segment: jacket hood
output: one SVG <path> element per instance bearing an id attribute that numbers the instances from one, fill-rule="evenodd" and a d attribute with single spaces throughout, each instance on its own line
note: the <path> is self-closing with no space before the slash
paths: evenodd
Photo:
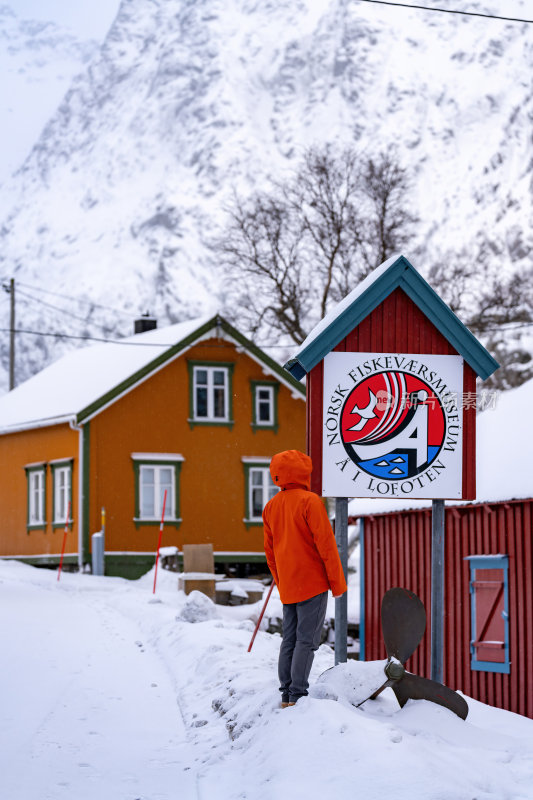
<path id="1" fill-rule="evenodd" d="M 296 484 L 304 487 L 309 490 L 310 488 L 310 477 L 313 468 L 311 458 L 302 452 L 295 450 L 288 450 L 279 453 L 274 456 L 271 461 L 270 468 L 271 477 L 275 484 L 283 488 L 290 484 Z"/>

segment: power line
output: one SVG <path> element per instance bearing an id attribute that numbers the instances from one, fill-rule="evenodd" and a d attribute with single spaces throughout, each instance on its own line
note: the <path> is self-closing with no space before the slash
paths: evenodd
<path id="1" fill-rule="evenodd" d="M 162 347 L 168 348 L 173 346 L 177 343 L 139 342 L 126 341 L 122 339 L 109 339 L 89 336 L 73 335 L 60 332 L 49 332 L 37 331 L 26 329 L 15 329 L 13 333 L 28 334 L 66 339 L 84 340 L 115 344 L 119 344 L 133 346 Z M 11 330 L 8 328 L 0 328 L 0 332 L 5 332 Z"/>
<path id="2" fill-rule="evenodd" d="M 137 314 L 118 309 L 89 300 L 85 300 L 81 298 L 68 295 L 56 292 L 40 287 L 33 286 L 17 280 L 17 286 L 22 286 L 28 289 L 48 294 L 90 306 L 96 308 L 100 308 L 114 312 L 132 318 L 136 318 Z"/>
<path id="3" fill-rule="evenodd" d="M 130 346 L 160 347 L 165 348 L 173 347 L 177 342 L 166 343 L 156 342 L 127 341 L 124 339 L 110 339 L 85 335 L 74 335 L 61 332 L 50 332 L 38 331 L 27 329 L 15 329 L 14 333 L 76 340 L 97 342 Z M 498 326 L 489 328 L 483 330 L 481 335 L 504 330 L 512 331 L 533 326 L 533 321 L 528 322 L 516 323 L 502 323 Z M 294 343 L 290 344 L 265 343 L 257 344 L 252 341 L 252 344 L 262 349 L 266 348 L 273 349 L 291 349 L 301 346 Z M 0 328 L 0 332 L 7 332 L 11 330 L 10 328 Z"/>
<path id="4" fill-rule="evenodd" d="M 421 5 L 396 2 L 389 0 L 357 0 L 357 2 L 365 2 L 383 5 L 415 9 L 468 16 L 500 20 L 514 22 L 533 24 L 533 19 L 527 19 L 501 16 L 483 13 L 433 7 L 429 7 Z"/>
<path id="5" fill-rule="evenodd" d="M 109 339 L 98 337 L 68 334 L 60 332 L 46 332 L 27 329 L 15 329 L 13 333 L 27 334 L 65 339 L 69 339 L 100 342 L 103 343 L 118 344 L 131 346 L 161 347 L 166 348 L 173 347 L 177 342 L 167 343 L 131 341 L 126 341 L 123 339 Z M 268 344 L 254 345 L 262 348 L 278 348 L 289 349 L 291 345 Z M 10 331 L 10 328 L 0 328 L 0 332 Z"/>
<path id="6" fill-rule="evenodd" d="M 124 339 L 109 339 L 90 336 L 75 335 L 58 332 L 47 332 L 24 329 L 16 329 L 12 332 L 19 334 L 26 334 L 64 339 L 68 339 L 99 342 L 101 343 L 118 344 L 128 346 L 135 346 L 154 347 L 169 348 L 174 346 L 176 342 L 167 343 L 155 342 L 127 341 Z M 0 328 L 0 332 L 12 331 L 10 328 Z M 281 345 L 270 345 L 270 347 L 284 347 Z M 216 347 L 217 345 L 210 345 L 212 347 Z M 224 347 L 227 345 L 218 345 Z"/>
<path id="7" fill-rule="evenodd" d="M 61 313 L 83 323 L 87 324 L 87 318 L 79 316 L 63 308 L 53 305 L 24 291 L 19 288 L 19 284 L 17 281 L 17 294 L 22 296 L 27 299 L 45 307 Z"/>

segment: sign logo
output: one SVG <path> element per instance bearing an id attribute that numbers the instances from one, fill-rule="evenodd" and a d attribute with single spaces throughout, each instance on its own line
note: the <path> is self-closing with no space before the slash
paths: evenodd
<path id="1" fill-rule="evenodd" d="M 463 360 L 460 356 L 331 352 L 324 359 L 323 430 L 323 495 L 332 497 L 457 498 L 462 497 L 462 409 L 457 402 L 463 391 Z"/>
<path id="2" fill-rule="evenodd" d="M 401 371 L 384 371 L 363 379 L 357 383 L 348 395 L 342 409 L 340 428 L 343 444 L 350 459 L 369 475 L 388 480 L 414 477 L 428 468 L 438 455 L 443 445 L 445 436 L 445 416 L 442 404 L 430 385 L 420 378 Z"/>

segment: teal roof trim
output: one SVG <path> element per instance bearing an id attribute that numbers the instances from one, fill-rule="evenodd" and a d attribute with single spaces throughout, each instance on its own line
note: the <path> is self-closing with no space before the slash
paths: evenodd
<path id="1" fill-rule="evenodd" d="M 500 365 L 458 318 L 404 256 L 400 256 L 387 269 L 332 320 L 332 322 L 292 359 L 283 366 L 296 378 L 300 379 L 306 374 L 330 352 L 397 288 L 401 288 L 443 335 L 452 346 L 482 379 L 487 379 Z"/>

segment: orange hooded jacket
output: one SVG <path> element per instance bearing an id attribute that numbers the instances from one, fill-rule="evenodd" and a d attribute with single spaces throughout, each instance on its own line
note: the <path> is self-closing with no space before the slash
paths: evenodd
<path id="1" fill-rule="evenodd" d="M 347 587 L 334 535 L 324 506 L 319 496 L 310 491 L 311 459 L 306 455 L 296 450 L 288 450 L 277 454 L 272 458 L 270 470 L 273 481 L 282 489 L 266 505 L 263 512 L 264 534 L 264 547 L 268 565 L 278 588 L 282 604 L 301 602 L 330 589 L 335 597 L 343 594 Z"/>

